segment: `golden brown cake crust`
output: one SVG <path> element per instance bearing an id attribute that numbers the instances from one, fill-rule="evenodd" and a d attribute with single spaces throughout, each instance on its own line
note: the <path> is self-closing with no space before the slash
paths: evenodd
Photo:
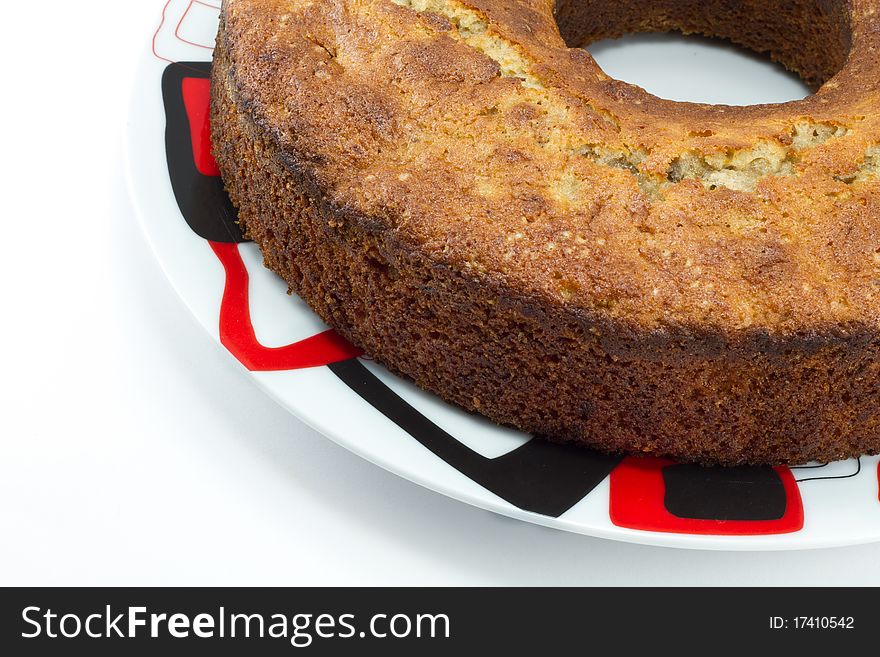
<path id="1" fill-rule="evenodd" d="M 732 0 L 639 2 L 515 0 L 227 0 L 223 6 L 214 67 L 212 118 L 215 155 L 246 232 L 260 245 L 267 263 L 332 326 L 393 370 L 459 405 L 530 432 L 608 450 L 651 453 L 708 463 L 772 463 L 831 460 L 880 450 L 880 338 L 880 7 L 875 0 Z M 569 47 L 627 31 L 669 29 L 721 36 L 769 53 L 819 89 L 803 101 L 776 105 L 733 107 L 671 102 L 607 77 L 584 50 Z"/>

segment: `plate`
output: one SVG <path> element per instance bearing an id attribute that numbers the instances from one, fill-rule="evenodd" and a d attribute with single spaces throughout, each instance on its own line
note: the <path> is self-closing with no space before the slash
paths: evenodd
<path id="1" fill-rule="evenodd" d="M 798 467 L 702 468 L 654 458 L 612 457 L 584 449 L 549 444 L 454 407 L 389 373 L 323 325 L 302 300 L 286 295 L 286 284 L 263 267 L 258 248 L 242 239 L 210 153 L 208 117 L 209 71 L 220 3 L 196 0 L 171 0 L 157 8 L 156 23 L 135 77 L 127 131 L 127 165 L 130 190 L 145 234 L 164 272 L 195 318 L 264 391 L 296 416 L 341 445 L 389 471 L 457 500 L 528 522 L 609 539 L 684 548 L 764 550 L 846 545 L 880 540 L 879 470 L 877 457 Z"/>

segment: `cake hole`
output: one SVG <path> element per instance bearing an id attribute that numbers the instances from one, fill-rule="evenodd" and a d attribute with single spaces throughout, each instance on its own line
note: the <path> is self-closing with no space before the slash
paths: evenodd
<path id="1" fill-rule="evenodd" d="M 554 13 L 561 37 L 570 48 L 588 48 L 609 75 L 637 84 L 658 95 L 676 100 L 745 105 L 798 99 L 819 88 L 843 68 L 852 46 L 851 3 L 844 0 L 655 0 L 555 0 Z M 771 62 L 776 62 L 802 79 L 802 87 Z"/>
<path id="2" fill-rule="evenodd" d="M 605 39 L 592 44 L 587 48 L 601 68 L 613 78 L 640 86 L 653 95 L 670 100 L 688 102 L 730 105 L 743 105 L 783 103 L 802 99 L 810 95 L 811 90 L 801 78 L 767 57 L 720 39 L 672 33 L 660 34 L 628 34 L 619 39 Z"/>

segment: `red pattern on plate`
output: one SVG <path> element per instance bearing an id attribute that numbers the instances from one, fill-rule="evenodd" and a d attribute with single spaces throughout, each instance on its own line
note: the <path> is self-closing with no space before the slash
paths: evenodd
<path id="1" fill-rule="evenodd" d="M 279 347 L 267 347 L 259 343 L 251 321 L 248 290 L 249 276 L 236 244 L 208 242 L 223 265 L 226 275 L 226 280 L 220 313 L 219 331 L 221 343 L 250 371 L 272 371 L 298 369 L 325 365 L 359 356 L 362 352 L 332 330 L 328 330 L 290 345 Z"/>
<path id="2" fill-rule="evenodd" d="M 189 121 L 193 155 L 196 167 L 201 175 L 213 177 L 219 176 L 220 172 L 212 153 L 211 146 L 210 107 L 210 79 L 206 78 L 185 77 L 182 82 L 182 91 L 184 103 Z"/>
<path id="3" fill-rule="evenodd" d="M 213 50 L 213 45 L 196 43 L 186 39 L 181 35 L 181 29 L 188 16 L 190 15 L 194 5 L 198 5 L 215 10 L 220 12 L 221 6 L 199 0 L 190 0 L 186 8 L 181 15 L 174 27 L 172 35 L 174 39 L 184 44 L 201 49 L 208 50 Z M 167 16 L 172 0 L 167 0 L 162 10 L 160 21 L 152 37 L 151 45 L 152 53 L 156 58 L 169 63 L 175 63 L 175 60 L 169 58 L 159 52 L 158 45 L 159 38 L 169 21 Z"/>
<path id="4" fill-rule="evenodd" d="M 721 520 L 686 518 L 676 516 L 669 512 L 664 504 L 665 494 L 663 468 L 676 464 L 672 460 L 649 457 L 627 457 L 610 475 L 611 490 L 609 511 L 611 520 L 617 526 L 646 531 L 692 534 L 721 535 L 763 535 L 795 532 L 803 529 L 804 513 L 798 486 L 790 470 L 784 467 L 774 468 L 781 480 L 786 493 L 786 509 L 782 518 L 771 520 Z"/>
<path id="5" fill-rule="evenodd" d="M 199 43 L 188 40 L 181 35 L 181 29 L 189 16 L 196 5 L 210 9 L 218 13 L 221 9 L 221 6 L 198 0 L 190 0 L 188 5 L 174 31 L 174 37 L 185 44 L 208 50 L 214 50 L 214 44 Z"/>

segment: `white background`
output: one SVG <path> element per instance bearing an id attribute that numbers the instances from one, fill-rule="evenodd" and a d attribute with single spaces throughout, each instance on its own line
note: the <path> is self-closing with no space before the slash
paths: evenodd
<path id="1" fill-rule="evenodd" d="M 161 274 L 140 232 L 124 186 L 121 139 L 133 66 L 157 21 L 161 0 L 20 2 L 4 4 L 2 150 L 5 245 L 2 256 L 0 440 L 0 584 L 442 585 L 581 584 L 880 584 L 880 545 L 795 553 L 711 553 L 642 547 L 571 535 L 503 518 L 433 494 L 366 463 L 312 431 L 264 396 L 196 324 Z M 707 61 L 706 46 L 678 44 L 647 58 L 662 65 L 638 79 L 621 48 L 598 48 L 599 59 L 610 73 L 644 84 L 659 84 L 668 96 L 736 103 L 737 84 L 754 82 L 754 73 L 682 89 L 680 70 Z M 798 95 L 798 85 L 769 77 L 766 92 Z M 663 48 L 652 38 L 638 42 L 637 48 Z"/>

